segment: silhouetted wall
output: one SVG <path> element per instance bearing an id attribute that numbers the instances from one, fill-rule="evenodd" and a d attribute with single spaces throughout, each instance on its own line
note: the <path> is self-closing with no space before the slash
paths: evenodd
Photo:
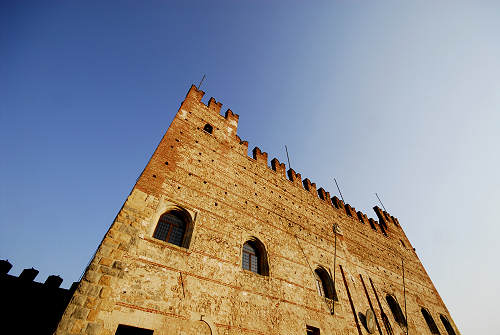
<path id="1" fill-rule="evenodd" d="M 38 274 L 38 270 L 32 268 L 23 270 L 19 277 L 7 274 L 13 266 L 8 261 L 4 260 L 0 260 L 0 294 L 1 324 L 0 333 L 9 334 L 33 334 L 48 335 L 53 333 L 78 283 L 73 283 L 70 289 L 64 289 L 59 287 L 63 280 L 58 276 L 50 275 L 44 283 L 35 282 L 34 279 Z"/>

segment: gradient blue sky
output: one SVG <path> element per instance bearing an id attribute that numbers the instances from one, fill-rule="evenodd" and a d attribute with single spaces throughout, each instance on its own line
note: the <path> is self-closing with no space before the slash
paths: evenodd
<path id="1" fill-rule="evenodd" d="M 212 96 L 240 115 L 239 136 L 285 162 L 284 144 L 288 145 L 293 168 L 335 195 L 334 176 L 340 183 L 346 201 L 373 217 L 372 207 L 378 203 L 373 192 L 378 192 L 389 212 L 398 218 L 463 334 L 492 334 L 500 293 L 499 245 L 500 163 L 500 1 L 475 1 L 285 2 L 131 1 L 1 1 L 0 6 L 0 258 L 7 258 L 15 265 L 11 273 L 18 274 L 24 267 L 38 267 L 40 282 L 50 274 L 61 274 L 66 287 L 78 278 L 176 112 L 190 85 L 206 74 L 206 99 Z"/>

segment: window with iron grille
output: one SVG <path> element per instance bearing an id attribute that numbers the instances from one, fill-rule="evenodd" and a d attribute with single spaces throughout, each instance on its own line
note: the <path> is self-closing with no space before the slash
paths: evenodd
<path id="1" fill-rule="evenodd" d="M 250 242 L 246 242 L 243 246 L 243 256 L 242 263 L 243 269 L 251 271 L 260 274 L 259 257 L 258 251 L 256 247 Z"/>
<path id="2" fill-rule="evenodd" d="M 154 238 L 161 240 L 180 246 L 182 246 L 183 241 L 186 228 L 186 223 L 184 219 L 178 214 L 174 212 L 170 212 L 162 215 L 159 220 L 157 226 L 153 235 Z"/>

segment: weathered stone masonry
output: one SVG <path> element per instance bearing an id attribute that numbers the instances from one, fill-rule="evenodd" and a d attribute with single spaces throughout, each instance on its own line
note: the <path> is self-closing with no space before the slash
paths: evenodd
<path id="1" fill-rule="evenodd" d="M 459 331 L 396 218 L 374 206 L 378 222 L 335 197 L 291 169 L 286 171 L 285 166 L 275 158 L 268 167 L 268 154 L 255 147 L 248 158 L 248 143 L 237 136 L 238 116 L 228 109 L 224 117 L 220 114 L 222 104 L 211 98 L 206 106 L 201 100 L 205 93 L 192 86 L 166 133 L 104 238 L 86 271 L 59 324 L 56 334 L 115 334 L 119 324 L 152 330 L 157 334 L 304 334 L 311 334 L 369 334 L 368 328 L 376 334 L 418 334 L 431 334 L 431 329 L 423 315 L 422 309 L 429 312 L 441 335 Z M 153 237 L 161 215 L 172 211 L 185 213 L 187 227 L 181 247 Z M 269 273 L 263 275 L 242 269 L 242 248 L 246 241 L 259 241 L 265 250 Z M 318 295 L 316 269 L 321 269 L 330 281 L 334 278 L 338 302 Z M 393 313 L 388 301 L 396 301 L 404 314 L 402 259 L 404 263 L 407 322 L 397 312 Z M 335 268 L 333 223 L 338 225 Z M 376 326 L 367 328 L 366 318 Z"/>

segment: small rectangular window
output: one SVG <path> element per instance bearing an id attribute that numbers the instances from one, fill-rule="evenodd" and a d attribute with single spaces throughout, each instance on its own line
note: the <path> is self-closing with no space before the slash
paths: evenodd
<path id="1" fill-rule="evenodd" d="M 115 333 L 115 335 L 152 335 L 154 331 L 152 330 L 141 328 L 125 325 L 120 324 L 117 329 Z"/>
<path id="2" fill-rule="evenodd" d="M 318 328 L 311 326 L 307 325 L 306 328 L 306 335 L 320 335 L 320 330 Z"/>

